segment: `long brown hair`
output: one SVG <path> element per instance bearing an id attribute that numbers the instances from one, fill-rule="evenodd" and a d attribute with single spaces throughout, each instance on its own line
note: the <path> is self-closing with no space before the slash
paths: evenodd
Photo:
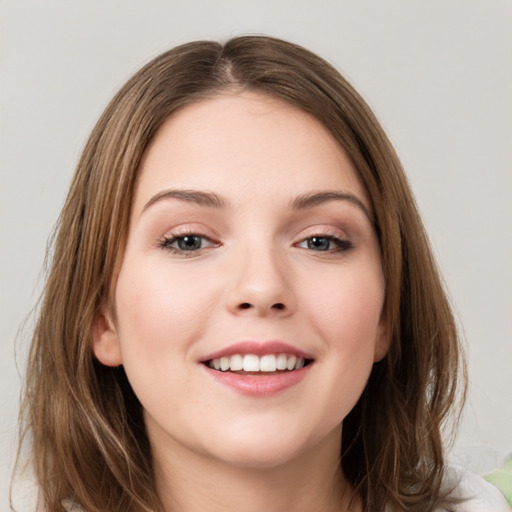
<path id="1" fill-rule="evenodd" d="M 351 160 L 371 199 L 386 282 L 384 315 L 393 340 L 388 355 L 375 365 L 362 397 L 344 421 L 341 463 L 345 475 L 357 490 L 367 512 L 381 511 L 387 503 L 401 510 L 430 511 L 440 502 L 444 457 L 441 433 L 449 412 L 455 409 L 458 385 L 465 377 L 454 321 L 413 197 L 395 152 L 371 110 L 349 84 L 330 64 L 303 48 L 274 38 L 244 35 L 225 42 L 196 42 L 182 45 L 159 56 L 134 75 L 108 105 L 86 144 L 57 226 L 51 252 L 51 264 L 41 303 L 29 359 L 22 412 L 22 439 L 30 440 L 31 455 L 40 488 L 42 509 L 48 512 L 62 511 L 62 500 L 70 500 L 90 512 L 151 512 L 158 509 L 151 462 L 151 452 L 142 417 L 141 406 L 130 387 L 122 367 L 112 368 L 101 365 L 93 356 L 91 345 L 92 319 L 104 303 L 111 304 L 127 236 L 130 211 L 142 154 L 163 122 L 181 107 L 224 91 L 255 91 L 276 97 L 314 116 L 330 131 Z"/>

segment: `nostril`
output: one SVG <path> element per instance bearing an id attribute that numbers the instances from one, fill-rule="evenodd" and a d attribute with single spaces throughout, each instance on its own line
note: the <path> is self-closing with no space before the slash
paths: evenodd
<path id="1" fill-rule="evenodd" d="M 238 308 L 241 310 L 247 310 L 252 308 L 255 307 L 253 304 L 246 302 L 238 304 Z M 270 308 L 270 309 L 275 310 L 279 310 L 279 311 L 287 309 L 286 308 L 286 306 L 282 303 L 274 303 Z"/>

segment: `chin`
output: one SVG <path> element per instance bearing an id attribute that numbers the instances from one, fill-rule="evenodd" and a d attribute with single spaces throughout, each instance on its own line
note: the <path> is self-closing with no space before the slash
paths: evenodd
<path id="1" fill-rule="evenodd" d="M 288 450 L 282 449 L 278 451 L 260 450 L 251 450 L 243 449 L 234 453 L 222 454 L 223 460 L 230 465 L 243 469 L 264 470 L 268 470 L 284 466 L 292 462 L 300 457 L 300 452 L 296 450 Z"/>
<path id="2" fill-rule="evenodd" d="M 292 432 L 286 431 L 278 435 L 274 432 L 268 432 L 264 435 L 242 436 L 216 443 L 219 448 L 213 456 L 218 460 L 239 468 L 254 469 L 270 469 L 280 467 L 299 459 L 302 455 L 312 448 L 314 444 L 305 436 L 296 435 Z"/>

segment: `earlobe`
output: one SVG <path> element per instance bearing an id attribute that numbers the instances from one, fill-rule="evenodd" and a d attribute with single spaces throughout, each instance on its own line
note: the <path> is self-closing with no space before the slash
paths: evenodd
<path id="1" fill-rule="evenodd" d="M 382 360 L 387 354 L 389 350 L 391 342 L 391 338 L 388 331 L 387 325 L 382 319 L 378 329 L 374 350 L 374 362 L 378 362 Z"/>
<path id="2" fill-rule="evenodd" d="M 103 306 L 96 314 L 94 320 L 92 330 L 92 349 L 97 359 L 104 365 L 113 367 L 123 364 L 121 349 L 116 328 L 109 313 Z"/>

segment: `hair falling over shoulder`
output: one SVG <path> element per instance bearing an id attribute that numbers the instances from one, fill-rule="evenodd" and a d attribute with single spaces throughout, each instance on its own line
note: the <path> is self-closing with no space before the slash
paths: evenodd
<path id="1" fill-rule="evenodd" d="M 113 305 L 114 291 L 126 241 L 132 200 L 142 155 L 160 126 L 179 108 L 226 91 L 257 91 L 280 99 L 314 116 L 336 138 L 356 169 L 372 203 L 386 283 L 384 313 L 392 341 L 387 357 L 375 364 L 363 396 L 344 421 L 341 462 L 344 473 L 362 498 L 365 512 L 383 511 L 386 504 L 397 510 L 432 511 L 443 499 L 441 484 L 444 467 L 443 431 L 452 415 L 456 419 L 465 394 L 465 367 L 452 313 L 413 198 L 397 156 L 371 110 L 334 67 L 302 47 L 270 37 L 243 36 L 221 43 L 203 41 L 185 44 L 160 55 L 135 74 L 112 100 L 96 125 L 84 149 L 56 229 L 50 252 L 51 260 L 30 350 L 21 416 L 21 443 L 29 448 L 40 491 L 40 508 L 45 512 L 61 512 L 66 499 L 88 512 L 153 512 L 159 509 L 153 475 L 151 451 L 140 406 L 121 367 L 105 367 L 95 359 L 90 344 L 94 316 L 104 304 Z"/>

